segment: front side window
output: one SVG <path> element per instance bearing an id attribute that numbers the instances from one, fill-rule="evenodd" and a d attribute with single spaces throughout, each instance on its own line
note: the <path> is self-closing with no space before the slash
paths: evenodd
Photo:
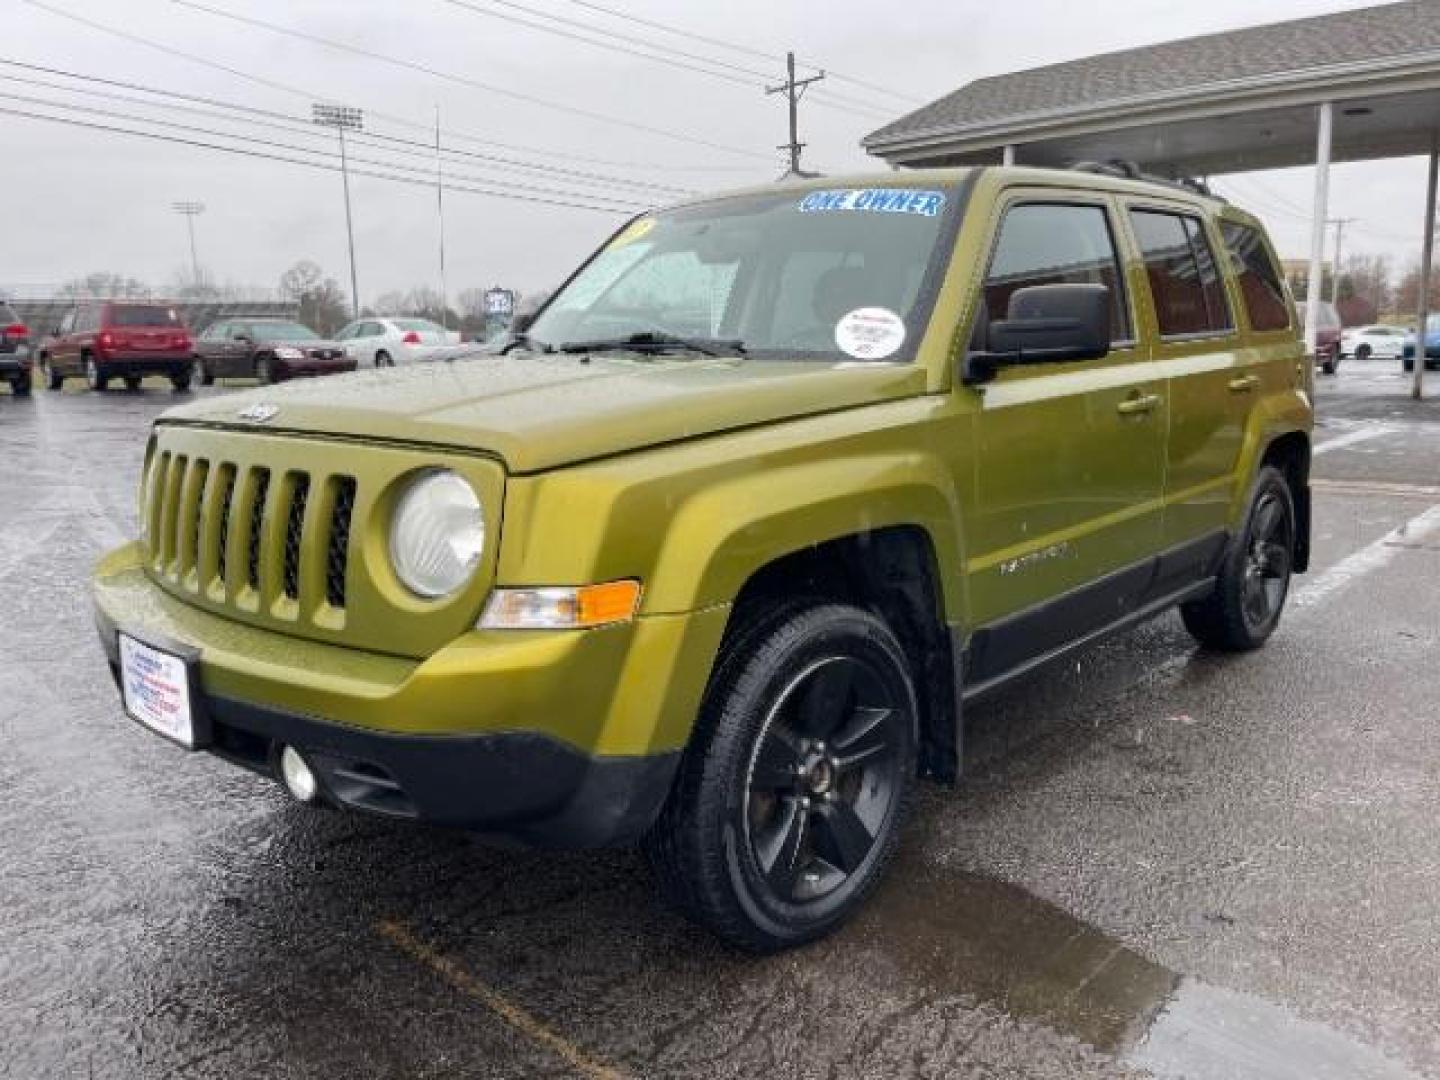
<path id="1" fill-rule="evenodd" d="M 1199 219 L 1191 215 L 1149 210 L 1132 210 L 1129 216 L 1143 257 L 1160 333 L 1164 337 L 1218 333 L 1232 328 L 1219 269 Z"/>
<path id="2" fill-rule="evenodd" d="M 1222 234 L 1234 268 L 1252 330 L 1260 331 L 1286 329 L 1290 324 L 1285 292 L 1281 277 L 1259 230 L 1239 223 L 1227 221 L 1222 223 Z"/>
<path id="3" fill-rule="evenodd" d="M 747 356 L 777 360 L 911 360 L 927 322 L 936 279 L 948 253 L 955 220 L 954 189 L 883 188 L 824 191 L 785 190 L 700 203 L 639 218 L 614 238 L 549 303 L 526 335 L 536 348 L 622 342 L 637 335 L 682 337 L 721 351 L 742 348 Z"/>
<path id="4" fill-rule="evenodd" d="M 1003 219 L 984 286 L 985 314 L 990 321 L 1006 320 L 1011 296 L 1022 287 L 1056 284 L 1101 284 L 1109 290 L 1111 306 L 1111 342 L 1129 341 L 1132 335 L 1119 261 L 1105 209 L 1099 205 L 1027 203 L 1010 208 Z"/>

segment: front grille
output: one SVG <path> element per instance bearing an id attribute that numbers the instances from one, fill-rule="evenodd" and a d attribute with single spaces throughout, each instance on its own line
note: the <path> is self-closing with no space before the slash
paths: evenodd
<path id="1" fill-rule="evenodd" d="M 248 528 L 247 563 L 247 581 L 251 589 L 257 592 L 261 589 L 260 560 L 265 518 L 265 506 L 269 492 L 270 473 L 268 469 L 259 468 L 252 472 L 252 487 Z"/>
<path id="2" fill-rule="evenodd" d="M 302 531 L 310 482 L 307 474 L 292 475 L 289 497 L 290 502 L 287 521 L 283 559 L 283 586 L 285 597 L 294 600 L 299 600 L 301 554 L 302 550 Z"/>
<path id="3" fill-rule="evenodd" d="M 342 476 L 335 481 L 335 492 L 329 543 L 327 553 L 326 580 L 326 599 L 333 607 L 341 608 L 345 607 L 349 541 L 357 485 L 354 479 Z"/>
<path id="4" fill-rule="evenodd" d="M 165 452 L 155 455 L 147 486 L 146 518 L 151 570 L 190 593 L 204 593 L 210 600 L 291 620 L 299 618 L 303 606 L 311 619 L 322 604 L 344 611 L 347 600 L 348 553 L 357 486 L 353 476 L 329 476 L 318 487 L 308 472 L 292 471 L 272 474 L 271 469 Z M 282 521 L 283 537 L 270 533 Z"/>

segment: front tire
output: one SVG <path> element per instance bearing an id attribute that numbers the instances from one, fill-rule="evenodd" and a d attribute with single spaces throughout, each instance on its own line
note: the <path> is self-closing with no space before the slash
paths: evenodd
<path id="1" fill-rule="evenodd" d="M 1244 530 L 1227 553 L 1213 593 L 1202 599 L 1185 604 L 1180 609 L 1186 628 L 1201 645 L 1222 651 L 1237 652 L 1254 650 L 1264 644 L 1278 624 L 1289 589 L 1292 573 L 1296 534 L 1296 519 L 1292 492 L 1282 472 L 1271 466 L 1262 467 L 1251 489 Z"/>
<path id="2" fill-rule="evenodd" d="M 381 350 L 375 354 L 374 365 L 377 368 L 394 367 L 394 361 L 388 352 Z"/>
<path id="3" fill-rule="evenodd" d="M 823 937 L 851 916 L 880 878 L 896 849 L 916 776 L 916 697 L 903 650 L 888 626 L 873 614 L 847 605 L 817 602 L 755 611 L 726 640 L 666 807 L 643 844 L 664 895 L 687 916 L 732 944 L 756 952 L 772 952 Z"/>
<path id="4" fill-rule="evenodd" d="M 143 379 L 139 376 L 125 376 L 124 381 L 127 391 L 133 393 L 141 391 Z"/>
<path id="5" fill-rule="evenodd" d="M 215 381 L 215 376 L 212 370 L 200 360 L 198 358 L 195 363 L 196 373 L 198 374 L 201 385 L 206 386 L 212 386 Z"/>

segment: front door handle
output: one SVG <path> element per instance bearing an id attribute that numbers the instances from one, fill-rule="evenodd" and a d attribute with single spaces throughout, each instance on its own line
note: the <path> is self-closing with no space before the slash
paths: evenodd
<path id="1" fill-rule="evenodd" d="M 1159 394 L 1134 395 L 1117 404 L 1117 412 L 1123 415 L 1130 415 L 1147 413 L 1155 409 L 1162 402 Z"/>
<path id="2" fill-rule="evenodd" d="M 1256 389 L 1261 383 L 1260 376 L 1250 374 L 1230 380 L 1228 386 L 1230 391 L 1236 393 L 1244 393 Z"/>

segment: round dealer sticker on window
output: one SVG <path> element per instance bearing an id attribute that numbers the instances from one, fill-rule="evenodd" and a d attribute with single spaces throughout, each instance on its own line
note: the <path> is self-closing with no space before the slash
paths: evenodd
<path id="1" fill-rule="evenodd" d="M 864 360 L 879 360 L 890 356 L 899 350 L 905 339 L 906 329 L 903 320 L 891 310 L 880 307 L 867 307 L 851 310 L 837 322 L 834 336 L 838 348 L 849 356 Z"/>

